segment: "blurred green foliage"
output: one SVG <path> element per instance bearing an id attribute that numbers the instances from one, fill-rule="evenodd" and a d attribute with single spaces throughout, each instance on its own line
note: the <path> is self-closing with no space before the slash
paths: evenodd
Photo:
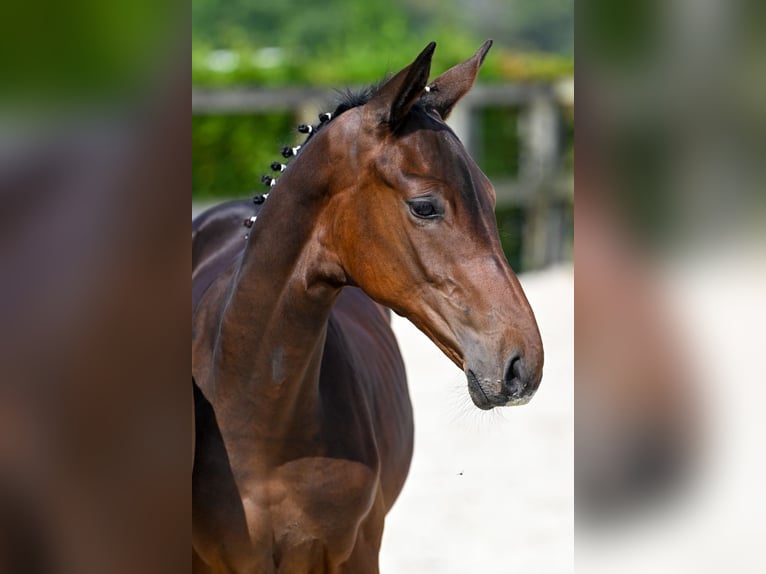
<path id="1" fill-rule="evenodd" d="M 477 35 L 489 35 L 516 49 L 567 54 L 573 54 L 573 2 L 564 0 L 366 0 L 362 2 L 355 0 L 283 0 L 276 2 L 245 0 L 192 0 L 192 32 L 195 43 L 221 48 L 276 46 L 301 47 L 314 51 L 335 47 L 348 48 L 374 43 L 380 44 L 405 43 L 404 48 L 430 34 L 445 33 L 444 40 Z"/>
<path id="2" fill-rule="evenodd" d="M 294 124 L 292 116 L 286 113 L 269 113 L 252 115 L 214 115 L 192 116 L 192 175 L 193 197 L 216 197 L 227 198 L 239 196 L 249 192 L 260 193 L 267 191 L 260 179 L 262 175 L 269 172 L 269 164 L 279 158 L 279 151 L 284 143 L 291 143 L 287 138 Z"/>
<path id="3" fill-rule="evenodd" d="M 327 52 L 315 58 L 299 50 L 269 47 L 260 49 L 214 50 L 197 46 L 192 52 L 192 79 L 194 85 L 217 87 L 241 85 L 279 86 L 288 85 L 335 86 L 349 84 L 364 84 L 377 81 L 387 73 L 395 71 L 405 63 L 409 63 L 425 46 L 427 42 L 408 40 L 406 49 L 401 49 L 402 43 L 395 44 L 396 49 L 364 47 L 350 51 Z M 491 56 L 482 68 L 482 81 L 490 82 L 507 81 L 544 81 L 571 75 L 575 72 L 572 57 L 542 53 L 514 53 L 502 47 L 494 48 Z M 439 44 L 433 62 L 433 70 L 444 70 L 462 61 L 479 47 L 481 41 L 452 42 L 448 44 Z M 424 38 L 437 37 L 433 35 Z"/>
<path id="4" fill-rule="evenodd" d="M 173 6 L 148 0 L 117 0 L 113 2 L 99 2 L 92 0 L 74 0 L 70 2 L 4 2 L 0 23 L 0 106 L 13 106 L 17 114 L 48 110 L 59 111 L 75 107 L 85 109 L 108 102 L 129 101 L 137 95 L 162 65 L 171 62 L 173 56 L 168 51 L 168 44 L 175 36 L 178 17 Z"/>
<path id="5" fill-rule="evenodd" d="M 271 3 L 249 0 L 194 0 L 192 4 L 192 71 L 194 84 L 212 86 L 244 84 L 273 85 L 297 84 L 333 86 L 349 83 L 368 83 L 408 62 L 432 39 L 439 44 L 434 59 L 434 70 L 444 69 L 457 63 L 476 50 L 484 38 L 494 37 L 493 57 L 485 63 L 481 80 L 541 80 L 573 74 L 573 3 L 559 0 L 523 0 L 476 2 L 465 0 L 364 0 L 327 0 L 320 2 L 305 0 L 286 0 Z"/>
<path id="6" fill-rule="evenodd" d="M 485 107 L 477 115 L 477 120 L 480 124 L 479 131 L 478 152 L 482 169 L 489 178 L 515 178 L 519 175 L 520 163 L 519 108 L 503 107 Z"/>
<path id="7" fill-rule="evenodd" d="M 562 139 L 564 143 L 562 158 L 563 168 L 565 172 L 574 173 L 574 157 L 575 153 L 574 136 L 574 107 L 565 107 L 561 109 L 562 115 L 562 121 L 564 133 Z"/>
<path id="8" fill-rule="evenodd" d="M 496 218 L 498 225 L 498 229 L 503 250 L 509 263 L 513 269 L 518 270 L 523 269 L 522 260 L 522 250 L 523 234 L 525 222 L 525 216 L 524 209 L 518 206 L 509 206 L 499 206 L 496 210 Z"/>
<path id="9" fill-rule="evenodd" d="M 609 68 L 615 72 L 630 66 L 640 65 L 647 60 L 656 57 L 656 53 L 662 49 L 663 45 L 656 23 L 665 8 L 665 3 L 660 0 L 624 0 L 620 2 L 609 0 L 590 0 L 587 10 L 589 15 L 587 33 L 582 36 L 588 40 L 583 43 L 590 61 Z"/>

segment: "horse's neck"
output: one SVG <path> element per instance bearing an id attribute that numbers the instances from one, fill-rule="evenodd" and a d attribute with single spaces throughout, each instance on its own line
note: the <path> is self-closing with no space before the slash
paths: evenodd
<path id="1" fill-rule="evenodd" d="M 330 312 L 340 288 L 328 282 L 325 271 L 330 264 L 327 254 L 320 246 L 316 235 L 322 232 L 319 219 L 323 203 L 323 183 L 317 181 L 305 186 L 299 170 L 287 171 L 263 208 L 253 229 L 239 269 L 233 278 L 227 303 L 222 315 L 216 348 L 215 388 L 216 402 L 226 410 L 228 420 L 241 429 L 243 435 L 295 441 L 296 420 L 310 421 L 317 408 L 319 374 Z"/>

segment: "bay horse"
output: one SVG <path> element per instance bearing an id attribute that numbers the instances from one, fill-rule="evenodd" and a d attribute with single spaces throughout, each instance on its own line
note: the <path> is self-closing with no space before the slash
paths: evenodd
<path id="1" fill-rule="evenodd" d="M 542 343 L 533 312 L 502 251 L 494 214 L 495 190 L 444 120 L 472 85 L 492 41 L 487 41 L 472 57 L 428 83 L 435 43 L 430 43 L 412 63 L 378 86 L 347 98 L 318 125 L 300 129 L 310 136 L 302 148 L 286 148 L 284 155 L 297 157 L 274 168 L 282 172 L 265 203 L 233 202 L 209 210 L 193 222 L 192 378 L 194 391 L 193 492 L 193 571 L 200 573 L 376 573 L 385 516 L 402 490 L 413 453 L 413 417 L 403 362 L 390 325 L 388 308 L 417 325 L 465 374 L 470 397 L 480 409 L 527 403 L 539 386 L 543 362 Z"/>

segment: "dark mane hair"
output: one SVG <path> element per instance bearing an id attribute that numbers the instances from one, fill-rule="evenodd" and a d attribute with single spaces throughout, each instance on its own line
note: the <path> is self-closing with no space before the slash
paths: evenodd
<path id="1" fill-rule="evenodd" d="M 335 102 L 335 107 L 332 115 L 332 119 L 353 108 L 362 106 L 369 102 L 378 91 L 391 77 L 387 76 L 382 79 L 374 83 L 362 88 L 354 90 L 348 88 L 336 91 L 337 96 Z M 424 107 L 421 102 L 416 102 L 411 109 L 423 109 Z"/>
<path id="2" fill-rule="evenodd" d="M 353 90 L 349 88 L 341 90 L 336 90 L 337 96 L 335 102 L 335 107 L 333 113 L 333 118 L 353 108 L 362 106 L 369 102 L 382 85 L 384 84 L 387 79 L 387 77 L 375 83 L 359 89 Z"/>

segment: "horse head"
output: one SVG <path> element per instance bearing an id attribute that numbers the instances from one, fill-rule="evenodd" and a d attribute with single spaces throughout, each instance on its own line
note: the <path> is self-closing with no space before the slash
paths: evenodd
<path id="1" fill-rule="evenodd" d="M 434 43 L 429 44 L 414 62 L 386 81 L 362 104 L 343 111 L 316 135 L 325 141 L 326 150 L 313 169 L 332 173 L 332 193 L 328 194 L 328 228 L 322 233 L 321 244 L 334 254 L 345 283 L 361 287 L 373 299 L 411 320 L 466 374 L 470 396 L 477 407 L 484 409 L 526 403 L 537 390 L 542 375 L 543 348 L 535 317 L 523 291 L 502 250 L 494 212 L 496 196 L 492 185 L 445 122 L 454 105 L 470 90 L 491 44 L 489 40 L 470 58 L 428 83 Z"/>

